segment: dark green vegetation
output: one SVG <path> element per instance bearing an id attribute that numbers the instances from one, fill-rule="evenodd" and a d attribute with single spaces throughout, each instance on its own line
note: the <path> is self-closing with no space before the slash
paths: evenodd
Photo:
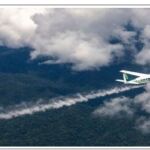
<path id="1" fill-rule="evenodd" d="M 32 116 L 26 116 L 19 118 L 14 119 L 7 121 L 0 121 L 1 136 L 0 137 L 0 144 L 3 145 L 14 146 L 12 145 L 35 146 L 86 146 L 93 146 L 93 145 L 97 146 L 102 145 L 102 146 L 135 145 L 148 145 L 150 144 L 148 135 L 143 135 L 138 131 L 134 129 L 134 118 L 119 118 L 113 119 L 109 118 L 94 118 L 91 113 L 93 108 L 85 104 L 79 104 L 68 108 L 63 108 L 59 110 L 53 110 L 43 113 L 39 113 Z"/>
<path id="2" fill-rule="evenodd" d="M 131 118 L 126 117 L 118 118 L 119 117 L 111 118 L 97 118 L 92 115 L 93 111 L 106 100 L 110 100 L 110 96 L 105 98 L 97 99 L 86 103 L 82 103 L 68 107 L 64 107 L 60 109 L 37 113 L 33 115 L 27 115 L 9 120 L 0 120 L 0 145 L 3 146 L 117 146 L 121 145 L 123 146 L 150 145 L 150 135 L 145 135 L 135 129 L 135 120 L 137 116 Z M 117 64 L 116 61 L 114 66 L 102 68 L 103 70 L 79 72 L 71 71 L 69 65 L 38 65 L 38 62 L 43 60 L 42 59 L 31 61 L 29 59 L 29 49 L 27 48 L 16 50 L 1 47 L 0 56 L 0 103 L 1 107 L 5 107 L 23 102 L 33 102 L 40 98 L 48 99 L 56 96 L 73 94 L 79 92 L 87 92 L 94 89 L 103 89 L 116 86 L 115 80 L 118 75 L 118 70 L 122 69 L 125 66 L 127 66 L 135 71 L 135 67 L 127 62 L 122 62 L 122 64 Z M 133 96 L 142 91 L 140 90 L 133 90 L 135 91 L 123 93 L 124 95 Z M 136 67 L 137 70 L 140 69 Z"/>

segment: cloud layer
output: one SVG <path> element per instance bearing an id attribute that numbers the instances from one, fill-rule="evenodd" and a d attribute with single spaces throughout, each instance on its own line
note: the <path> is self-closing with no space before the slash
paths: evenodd
<path id="1" fill-rule="evenodd" d="M 87 70 L 96 69 L 112 64 L 117 58 L 123 57 L 126 52 L 125 49 L 125 45 L 130 46 L 129 51 L 131 48 L 131 53 L 136 52 L 134 58 L 135 58 L 135 62 L 141 65 L 146 65 L 150 63 L 149 58 L 149 49 L 150 45 L 149 44 L 150 34 L 149 30 L 150 26 L 150 21 L 145 17 L 150 15 L 150 9 L 115 9 L 91 8 L 87 9 L 79 8 L 54 9 L 50 8 L 0 8 L 0 20 L 1 18 L 0 27 L 0 45 L 2 45 L 14 48 L 26 47 L 30 47 L 34 50 L 31 53 L 31 59 L 35 59 L 42 56 L 48 56 L 50 60 L 45 62 L 48 64 L 55 64 L 68 63 L 72 64 L 72 68 L 79 71 L 83 70 Z M 136 36 L 140 31 L 140 38 L 138 39 L 144 43 L 144 47 L 140 52 L 136 51 L 134 43 L 137 39 L 136 40 Z M 130 30 L 125 27 L 130 21 L 135 30 Z M 112 37 L 120 40 L 120 43 L 110 43 Z"/>

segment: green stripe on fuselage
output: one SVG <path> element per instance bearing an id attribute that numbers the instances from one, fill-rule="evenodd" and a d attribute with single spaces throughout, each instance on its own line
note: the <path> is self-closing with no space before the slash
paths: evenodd
<path id="1" fill-rule="evenodd" d="M 134 81 L 140 84 L 140 83 L 143 84 L 141 83 L 146 83 L 150 82 L 150 79 L 146 78 L 147 79 L 143 79 L 136 81 Z"/>

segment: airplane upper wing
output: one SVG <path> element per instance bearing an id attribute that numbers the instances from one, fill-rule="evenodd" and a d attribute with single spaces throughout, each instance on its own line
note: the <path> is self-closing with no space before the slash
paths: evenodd
<path id="1" fill-rule="evenodd" d="M 119 71 L 122 73 L 124 73 L 136 76 L 146 76 L 148 74 L 146 74 L 135 72 L 124 70 Z"/>

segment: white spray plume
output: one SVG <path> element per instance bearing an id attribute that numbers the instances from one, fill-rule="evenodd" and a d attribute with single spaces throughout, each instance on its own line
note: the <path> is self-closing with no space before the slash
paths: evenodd
<path id="1" fill-rule="evenodd" d="M 128 86 L 124 87 L 116 87 L 111 89 L 103 90 L 93 91 L 88 94 L 77 94 L 71 97 L 66 97 L 50 99 L 46 104 L 43 99 L 41 99 L 33 104 L 29 106 L 28 102 L 23 105 L 17 106 L 19 105 L 13 106 L 11 107 L 13 108 L 7 111 L 7 107 L 5 110 L 5 108 L 1 109 L 6 111 L 0 113 L 0 119 L 10 119 L 21 116 L 26 115 L 31 115 L 37 112 L 43 112 L 50 109 L 58 109 L 66 106 L 67 107 L 72 106 L 70 105 L 74 105 L 77 103 L 86 102 L 93 99 L 100 97 L 108 96 L 113 94 L 117 94 L 123 92 L 128 91 L 132 89 L 140 88 L 142 86 Z"/>

